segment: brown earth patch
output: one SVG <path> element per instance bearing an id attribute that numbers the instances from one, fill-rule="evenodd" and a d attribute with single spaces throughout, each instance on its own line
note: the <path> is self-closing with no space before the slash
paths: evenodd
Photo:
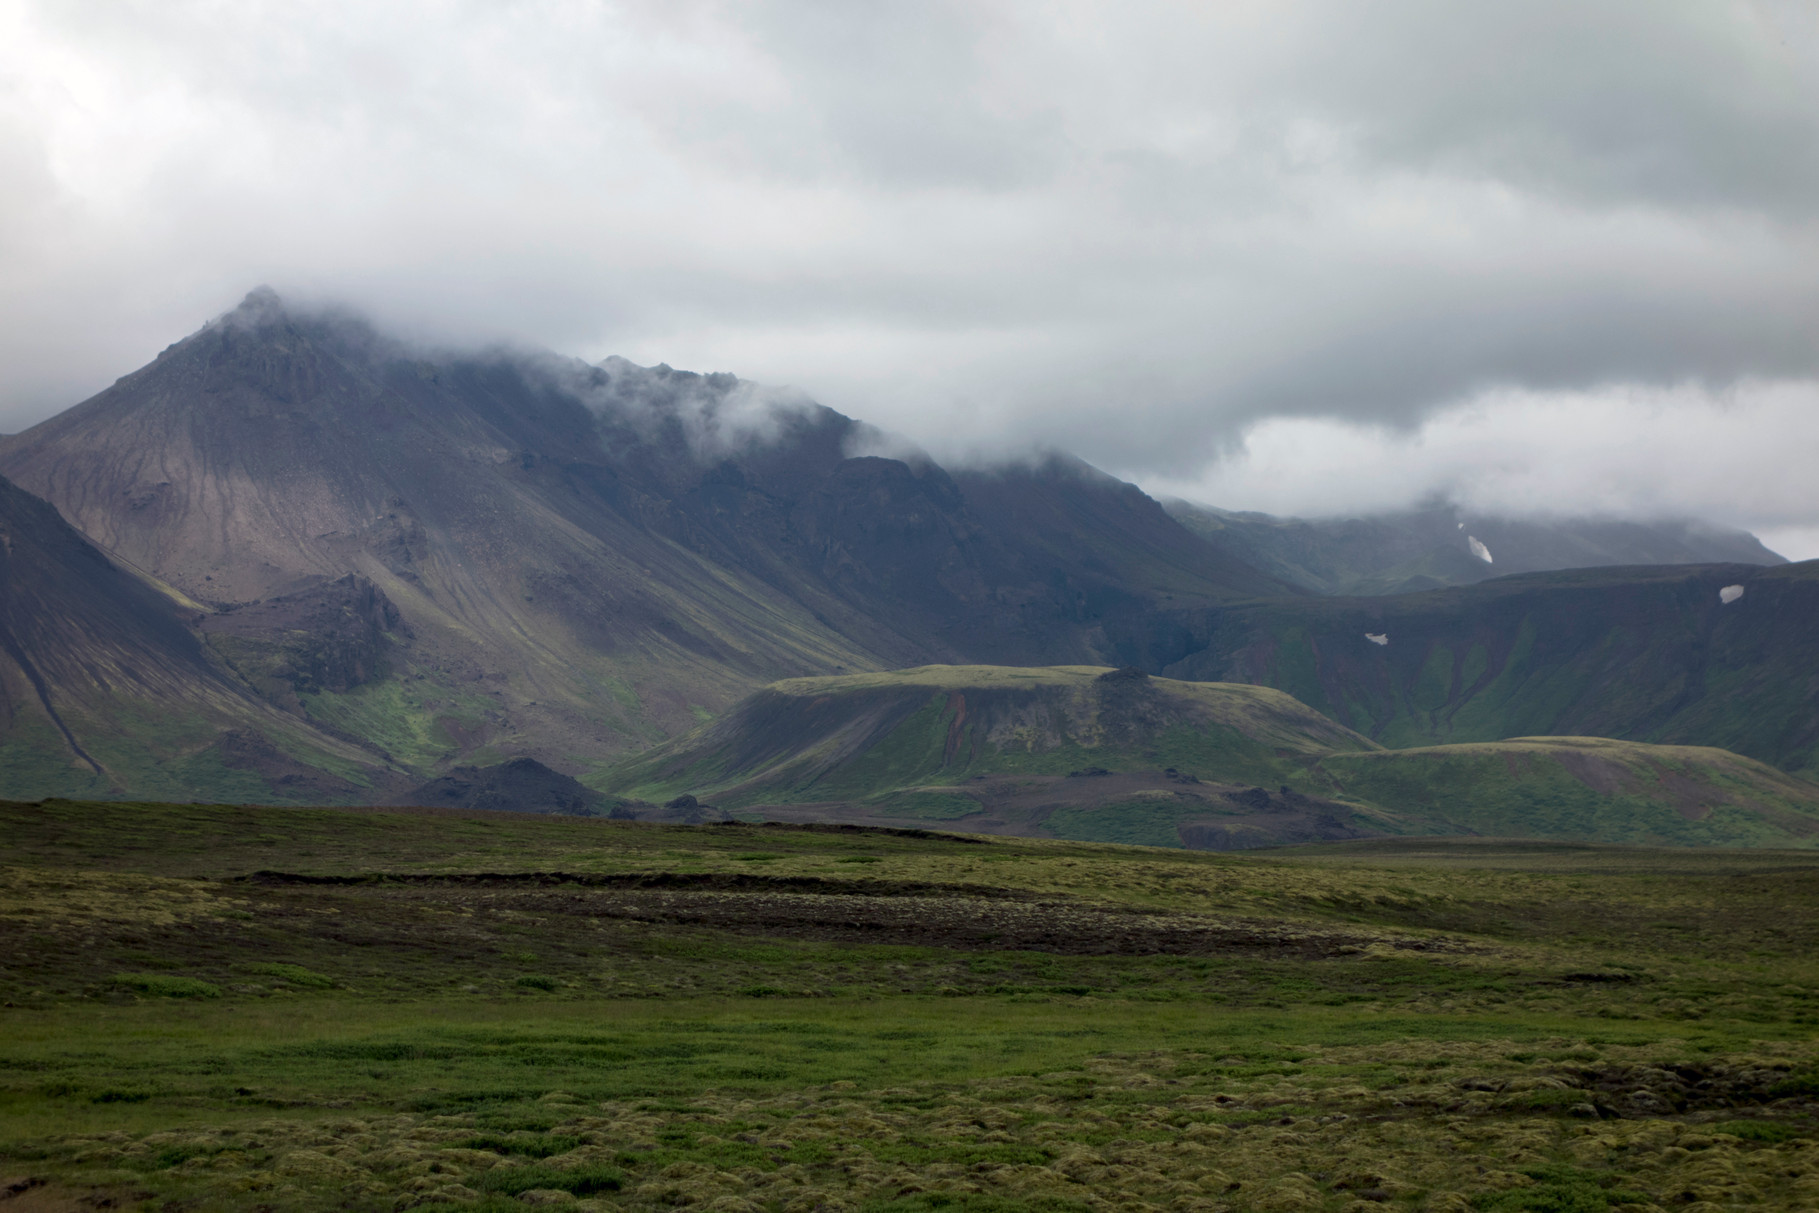
<path id="1" fill-rule="evenodd" d="M 959 748 L 967 715 L 966 699 L 963 693 L 956 691 L 949 694 L 947 707 L 952 713 L 944 748 L 944 765 L 952 765 Z"/>
<path id="2" fill-rule="evenodd" d="M 1076 955 L 1222 955 L 1238 953 L 1314 958 L 1358 953 L 1374 943 L 1412 951 L 1457 951 L 1465 946 L 1452 940 L 1327 930 L 1290 923 L 1116 908 L 1064 897 L 989 886 L 729 874 L 658 873 L 568 877 L 560 873 L 314 877 L 263 871 L 243 880 L 259 885 L 362 885 L 380 895 L 441 900 L 459 889 L 463 908 L 480 914 L 549 915 L 706 927 L 742 934 L 823 941 L 920 946 L 962 950 L 1024 950 Z"/>
<path id="3" fill-rule="evenodd" d="M 95 1210 L 136 1207 L 151 1196 L 150 1192 L 115 1189 L 75 1189 L 34 1176 L 0 1177 L 0 1208 L 7 1213 L 91 1213 Z"/>
<path id="4" fill-rule="evenodd" d="M 231 729 L 222 732 L 212 748 L 225 768 L 250 772 L 264 779 L 275 792 L 295 800 L 319 799 L 329 801 L 372 793 L 373 789 L 359 785 L 298 761 L 279 749 L 263 735 L 249 730 Z"/>
<path id="5" fill-rule="evenodd" d="M 1034 837 L 1055 836 L 1046 823 L 1051 815 L 1062 809 L 1094 809 L 1154 798 L 1183 812 L 1184 821 L 1177 833 L 1183 846 L 1193 849 L 1228 851 L 1315 841 L 1334 841 L 1379 836 L 1382 832 L 1349 805 L 1287 789 L 1201 781 L 1194 773 L 1177 770 L 1118 771 L 1090 768 L 1067 775 L 976 775 L 960 785 L 917 789 L 966 797 L 980 803 L 979 812 L 951 820 L 954 828 L 982 834 Z M 846 802 L 821 802 L 780 805 L 751 805 L 745 810 L 785 821 L 907 826 L 918 820 L 869 805 Z"/>
<path id="6" fill-rule="evenodd" d="M 1351 819 L 1327 812 L 1285 812 L 1235 816 L 1215 822 L 1194 822 L 1180 826 L 1177 832 L 1183 844 L 1190 849 L 1224 852 L 1313 842 L 1340 841 L 1379 836 L 1378 832 L 1361 828 Z"/>
<path id="7" fill-rule="evenodd" d="M 1626 768 L 1621 764 L 1594 754 L 1571 750 L 1561 750 L 1555 756 L 1562 768 L 1579 781 L 1600 794 L 1609 796 L 1627 790 L 1632 781 Z"/>
<path id="8" fill-rule="evenodd" d="M 1730 797 L 1707 784 L 1682 772 L 1669 769 L 1658 769 L 1655 786 L 1669 801 L 1682 818 L 1689 821 L 1698 821 L 1708 817 L 1714 808 L 1731 803 Z"/>
<path id="9" fill-rule="evenodd" d="M 960 950 L 1031 951 L 1078 955 L 1161 955 L 1210 956 L 1236 953 L 1317 958 L 1359 953 L 1372 944 L 1388 942 L 1397 949 L 1426 952 L 1463 950 L 1463 945 L 1450 941 L 1405 936 L 1386 941 L 1382 936 L 1327 931 L 1277 922 L 1128 911 L 1058 900 L 1030 901 L 951 896 L 851 896 L 789 892 L 729 893 L 688 890 L 500 891 L 476 897 L 474 909 L 570 914 L 651 923 L 710 927 L 739 934 L 840 942 L 921 946 Z"/>
<path id="10" fill-rule="evenodd" d="M 498 888 L 569 887 L 601 889 L 790 892 L 867 897 L 906 897 L 942 895 L 992 899 L 1038 900 L 1041 895 L 1023 890 L 973 884 L 769 875 L 745 873 L 680 873 L 676 872 L 592 873 L 537 872 L 523 873 L 376 873 L 321 876 L 264 870 L 239 878 L 237 882 L 265 885 L 410 885 L 452 888 Z"/>

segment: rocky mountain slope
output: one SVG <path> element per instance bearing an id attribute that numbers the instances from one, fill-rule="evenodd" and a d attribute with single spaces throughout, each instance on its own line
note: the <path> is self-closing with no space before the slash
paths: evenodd
<path id="1" fill-rule="evenodd" d="M 1387 751 L 1283 694 L 1251 685 L 1160 680 L 1133 670 L 935 666 L 891 673 L 794 680 L 768 686 L 701 730 L 615 766 L 597 781 L 612 792 L 651 800 L 683 795 L 770 819 L 840 821 L 901 826 L 936 823 L 963 830 L 1228 850 L 1285 843 L 1399 834 L 1465 834 L 1666 844 L 1819 845 L 1819 786 L 1725 751 L 1579 738 L 1528 739 L 1492 744 Z"/>
<path id="2" fill-rule="evenodd" d="M 734 379 L 512 349 L 455 355 L 407 346 L 346 315 L 293 312 L 266 291 L 88 401 L 0 444 L 0 470 L 56 507 L 9 497 L 21 540 L 5 606 L 13 633 L 2 791 L 290 800 L 386 799 L 453 771 L 531 757 L 572 778 L 683 733 L 775 681 L 939 664 L 1128 666 L 1174 678 L 1274 686 L 1386 747 L 1564 733 L 1726 748 L 1798 772 L 1819 768 L 1817 566 L 1732 564 L 1546 572 L 1397 597 L 1320 597 L 1290 582 L 1332 588 L 1331 550 L 1251 566 L 1259 550 L 1208 543 L 1138 490 L 1063 456 L 1004 470 L 949 472 L 923 456 L 883 457 L 880 436 L 828 409 Z M 1691 551 L 1660 529 L 1613 536 L 1573 531 L 1572 542 L 1669 560 Z M 1561 558 L 1563 538 L 1486 531 L 1512 560 Z M 1709 541 L 1749 557 L 1773 555 L 1736 536 Z"/>
<path id="3" fill-rule="evenodd" d="M 129 793 L 146 797 L 246 799 L 347 799 L 380 794 L 399 777 L 381 758 L 262 701 L 220 661 L 193 627 L 207 613 L 114 564 L 65 522 L 49 504 L 0 478 L 0 779 L 11 796 Z M 258 626 L 246 626 L 248 638 L 265 639 Z"/>
<path id="4" fill-rule="evenodd" d="M 348 316 L 292 313 L 270 292 L 254 292 L 242 305 L 89 401 L 0 444 L 0 470 L 47 499 L 102 549 L 196 603 L 209 650 L 293 719 L 364 744 L 371 760 L 429 774 L 451 764 L 531 755 L 569 773 L 683 730 L 775 678 L 979 658 L 1025 663 L 1121 659 L 1165 612 L 1291 589 L 1207 548 L 1134 488 L 1062 459 L 1012 473 L 952 476 L 931 461 L 865 455 L 870 433 L 839 413 L 737 381 L 611 361 L 598 367 L 531 351 L 452 355 L 407 348 Z"/>
<path id="5" fill-rule="evenodd" d="M 1735 563 L 1778 565 L 1787 562 L 1746 532 L 1687 522 L 1635 522 L 1593 519 L 1523 520 L 1472 514 L 1442 503 L 1418 509 L 1363 517 L 1303 519 L 1221 510 L 1178 499 L 1164 503 L 1170 515 L 1220 550 L 1312 593 L 1351 596 L 1397 594 L 1478 582 L 1515 573 L 1604 566 Z"/>

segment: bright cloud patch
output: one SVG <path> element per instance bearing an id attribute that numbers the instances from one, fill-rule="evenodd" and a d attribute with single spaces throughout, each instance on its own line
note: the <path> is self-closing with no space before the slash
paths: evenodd
<path id="1" fill-rule="evenodd" d="M 1447 497 L 1472 513 L 1524 516 L 1598 515 L 1627 518 L 1696 518 L 1775 534 L 1781 553 L 1795 560 L 1819 556 L 1819 532 L 1810 522 L 1819 511 L 1819 490 L 1810 470 L 1819 464 L 1819 386 L 1791 381 L 1763 381 L 1720 392 L 1689 386 L 1671 390 L 1612 389 L 1598 392 L 1488 392 L 1406 430 L 1326 418 L 1272 418 L 1253 425 L 1230 452 L 1197 477 L 1145 477 L 1141 482 L 1154 492 L 1217 505 L 1313 517 L 1401 509 L 1435 496 Z"/>

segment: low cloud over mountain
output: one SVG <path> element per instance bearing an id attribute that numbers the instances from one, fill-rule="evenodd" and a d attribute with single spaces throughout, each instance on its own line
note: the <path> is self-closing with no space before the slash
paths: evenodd
<path id="1" fill-rule="evenodd" d="M 797 3 L 488 7 L 328 3 L 280 10 L 181 3 L 107 11 L 27 0 L 0 19 L 0 255 L 1 426 L 19 428 L 100 387 L 262 279 L 297 297 L 350 298 L 388 322 L 446 339 L 507 334 L 589 356 L 727 369 L 811 394 L 913 440 L 943 459 L 1060 447 L 1140 482 L 1232 507 L 1292 512 L 1407 504 L 1443 487 L 1487 510 L 1533 503 L 1631 517 L 1678 510 L 1819 544 L 1808 471 L 1818 444 L 1819 25 L 1805 4 L 1614 1 L 1496 6 L 1302 0 L 1272 5 L 928 5 L 879 11 Z"/>

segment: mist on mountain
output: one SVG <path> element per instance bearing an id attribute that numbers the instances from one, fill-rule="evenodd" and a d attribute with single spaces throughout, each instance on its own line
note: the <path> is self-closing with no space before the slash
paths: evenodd
<path id="1" fill-rule="evenodd" d="M 954 469 L 795 392 L 615 358 L 596 364 L 505 344 L 458 351 L 397 339 L 345 310 L 293 307 L 264 289 L 97 396 L 0 443 L 0 473 L 52 504 L 71 540 L 34 558 L 57 585 L 70 561 L 100 561 L 157 633 L 114 628 L 111 642 L 185 672 L 166 690 L 122 697 L 78 659 L 89 640 L 45 633 L 32 668 L 63 671 L 38 693 L 20 664 L 14 706 L 44 726 L 10 735 L 38 793 L 74 786 L 60 771 L 76 761 L 81 789 L 260 799 L 385 799 L 453 770 L 522 758 L 586 781 L 623 756 L 685 733 L 777 680 L 933 664 L 1094 665 L 1275 685 L 1381 742 L 1502 737 L 1588 721 L 1610 736 L 1701 741 L 1709 734 L 1763 760 L 1808 765 L 1814 696 L 1789 683 L 1793 668 L 1749 640 L 1805 600 L 1807 582 L 1761 583 L 1746 567 L 1777 559 L 1747 536 L 1671 526 L 1534 524 L 1433 510 L 1337 525 L 1172 507 L 1066 453 Z M 1709 562 L 1665 580 L 1622 569 L 1591 592 L 1565 574 L 1542 573 L 1519 594 L 1353 598 L 1566 565 Z M 1699 629 L 1720 628 L 1747 674 L 1714 716 Z M 1601 699 L 1613 659 L 1680 699 Z M 1530 700 L 1528 678 L 1573 679 L 1577 698 Z M 1790 724 L 1774 736 L 1737 724 L 1770 703 Z M 1717 585 L 1752 587 L 1719 623 Z M 1442 647 L 1451 682 L 1434 689 Z"/>
<path id="2" fill-rule="evenodd" d="M 1261 513 L 1225 510 L 1178 499 L 1163 502 L 1170 515 L 1213 545 L 1312 593 L 1338 595 L 1386 595 L 1474 583 L 1509 574 L 1589 567 L 1722 563 L 1773 565 L 1788 563 L 1748 532 L 1689 520 L 1644 521 L 1565 517 L 1511 518 L 1466 511 L 1441 499 L 1416 509 L 1330 518 L 1284 518 Z"/>

